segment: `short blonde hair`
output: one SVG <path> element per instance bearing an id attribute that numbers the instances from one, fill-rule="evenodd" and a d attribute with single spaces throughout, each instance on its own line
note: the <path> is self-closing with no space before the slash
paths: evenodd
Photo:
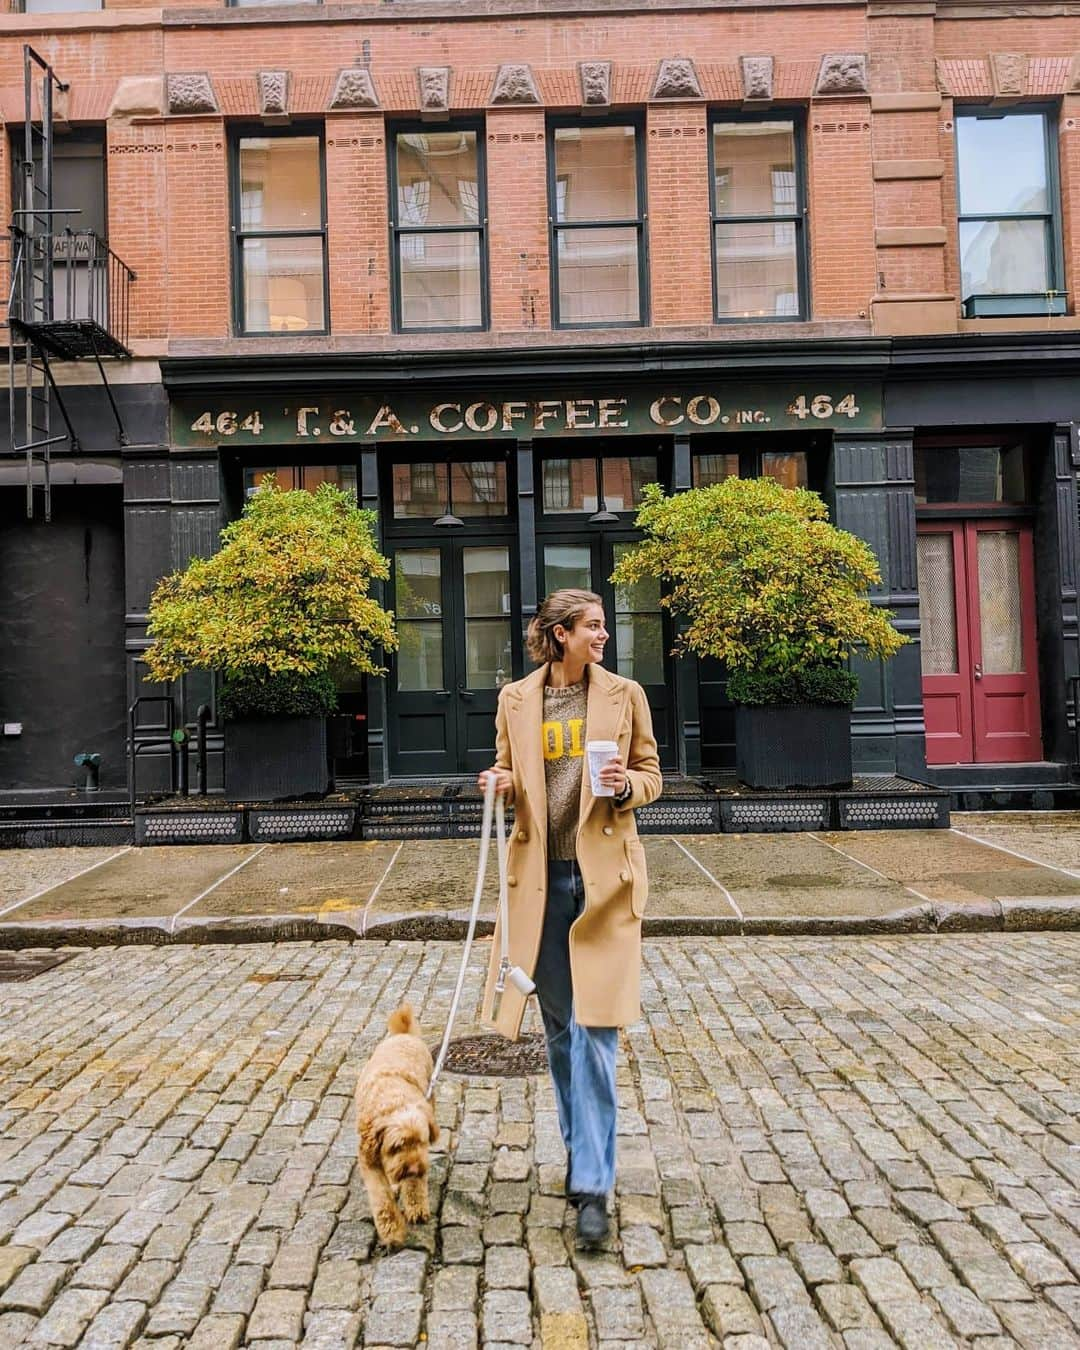
<path id="1" fill-rule="evenodd" d="M 530 658 L 538 664 L 563 660 L 563 646 L 554 635 L 553 628 L 560 625 L 571 631 L 587 609 L 593 605 L 602 605 L 602 597 L 591 591 L 574 588 L 566 588 L 552 592 L 541 603 L 534 618 L 529 623 L 526 636 L 526 649 Z"/>

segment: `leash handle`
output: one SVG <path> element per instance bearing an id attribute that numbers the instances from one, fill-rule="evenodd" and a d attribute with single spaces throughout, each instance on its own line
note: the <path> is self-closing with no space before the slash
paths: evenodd
<path id="1" fill-rule="evenodd" d="M 436 1082 L 442 1070 L 459 1004 L 476 927 L 488 862 L 490 839 L 496 795 L 494 774 L 489 774 L 485 782 L 484 802 L 477 873 L 472 906 L 462 959 L 445 1031 L 428 1087 L 426 1095 L 429 1100 L 432 1096 Z M 502 812 L 502 801 L 500 795 L 499 805 Z"/>

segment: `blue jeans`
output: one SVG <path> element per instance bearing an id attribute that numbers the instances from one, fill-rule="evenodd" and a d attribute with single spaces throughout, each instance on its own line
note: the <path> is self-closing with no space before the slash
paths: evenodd
<path id="1" fill-rule="evenodd" d="M 577 861 L 551 859 L 548 865 L 548 887 L 544 926 L 534 978 L 545 1029 L 548 1058 L 554 1085 L 561 1133 L 571 1161 L 570 1189 L 586 1194 L 606 1194 L 614 1187 L 617 1103 L 615 1065 L 618 1036 L 617 1028 L 581 1027 L 574 1018 L 569 950 L 569 930 L 584 906 L 584 884 Z"/>

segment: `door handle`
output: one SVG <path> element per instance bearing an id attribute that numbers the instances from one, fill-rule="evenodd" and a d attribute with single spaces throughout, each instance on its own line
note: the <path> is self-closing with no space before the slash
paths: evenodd
<path id="1" fill-rule="evenodd" d="M 440 689 L 432 691 L 431 690 L 432 696 L 439 698 L 449 698 L 451 691 L 446 689 Z"/>
<path id="2" fill-rule="evenodd" d="M 974 678 L 977 680 L 982 680 L 983 676 L 983 672 L 981 664 L 977 663 L 974 666 Z"/>
<path id="3" fill-rule="evenodd" d="M 458 684 L 458 690 L 460 697 L 466 700 L 472 700 L 475 696 L 474 692 L 467 689 L 463 684 Z"/>

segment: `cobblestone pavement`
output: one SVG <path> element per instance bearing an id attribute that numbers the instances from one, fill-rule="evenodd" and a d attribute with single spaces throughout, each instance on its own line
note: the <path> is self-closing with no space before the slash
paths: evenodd
<path id="1" fill-rule="evenodd" d="M 26 982 L 0 985 L 0 1345 L 110 1347 L 395 1346 L 696 1347 L 880 1350 L 966 1346 L 1060 1350 L 1080 1344 L 1080 935 L 982 935 L 960 937 L 680 939 L 645 944 L 644 1019 L 621 1038 L 619 1166 L 614 1236 L 599 1254 L 577 1253 L 561 1192 L 564 1159 L 546 1079 L 442 1080 L 436 1097 L 444 1133 L 434 1167 L 435 1216 L 399 1254 L 379 1254 L 356 1169 L 351 1097 L 357 1071 L 399 998 L 412 999 L 433 1039 L 441 1028 L 460 956 L 457 944 L 387 943 L 109 949 L 83 954 Z M 475 994 L 485 953 L 479 950 L 469 987 Z"/>

